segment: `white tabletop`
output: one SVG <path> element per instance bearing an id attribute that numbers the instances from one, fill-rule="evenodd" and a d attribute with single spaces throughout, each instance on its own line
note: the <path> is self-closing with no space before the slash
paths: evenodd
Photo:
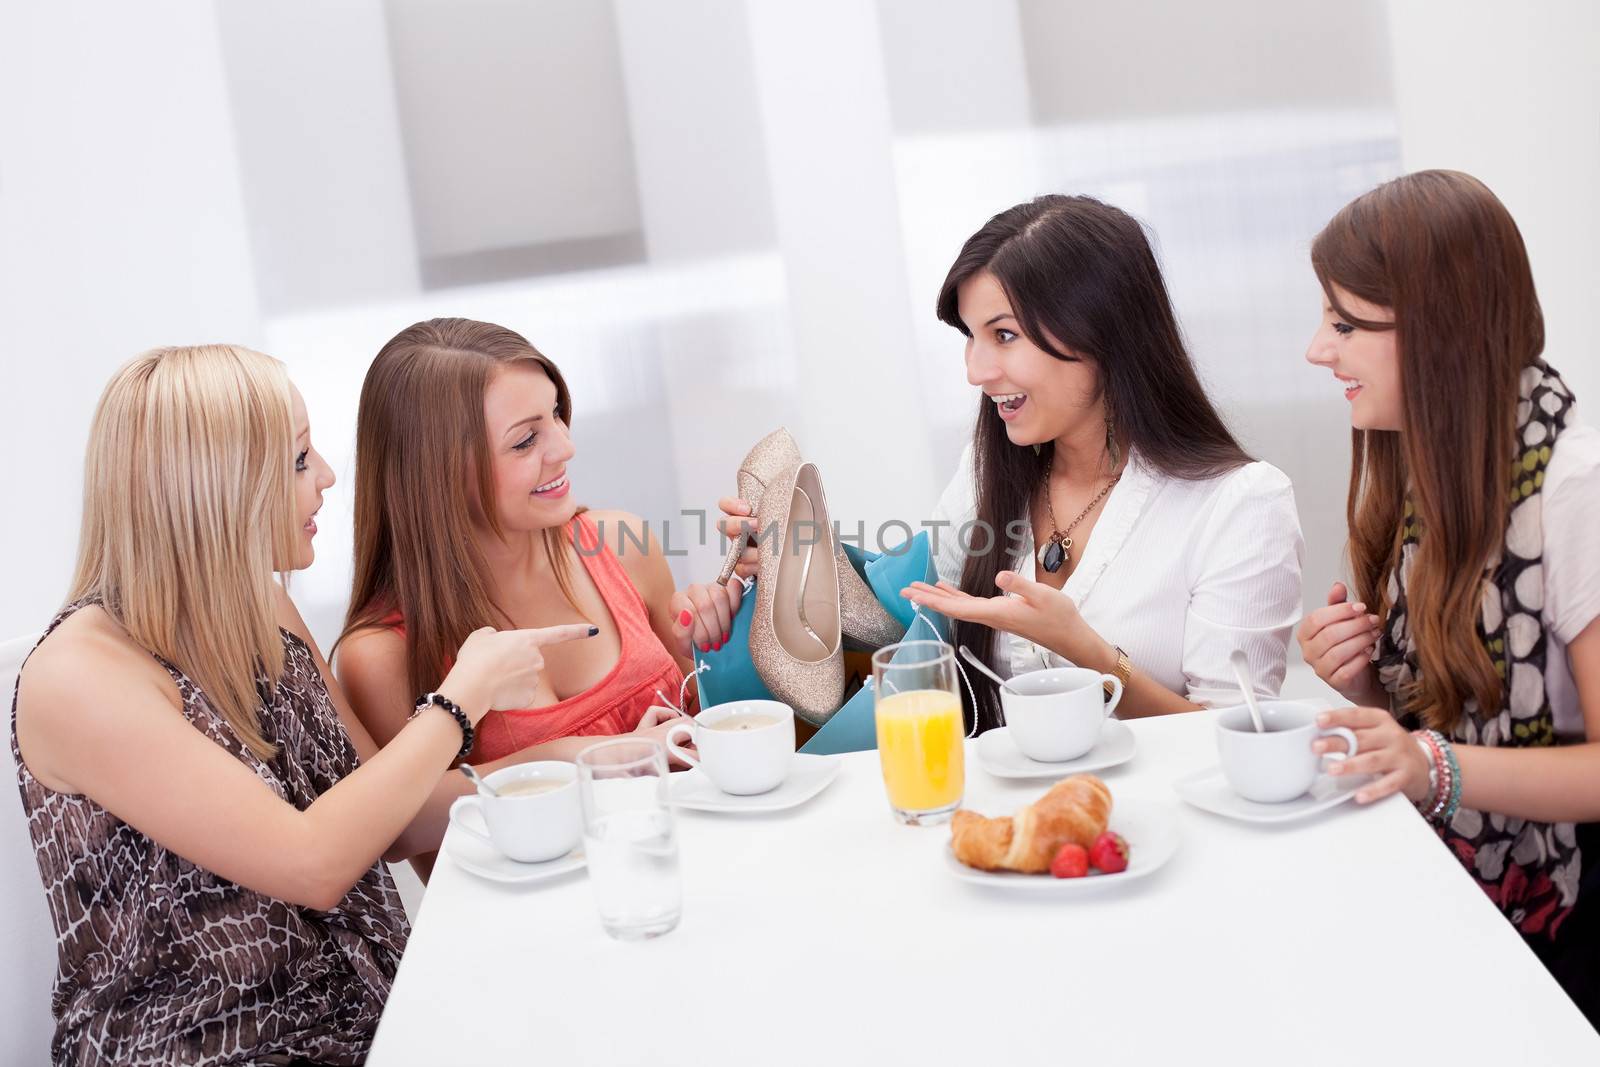
<path id="1" fill-rule="evenodd" d="M 1173 779 L 1216 762 L 1209 713 L 1132 722 L 1140 748 L 1132 763 L 1101 773 L 1116 797 L 1170 804 L 1183 840 L 1174 859 L 1146 879 L 1067 898 L 995 891 L 955 880 L 943 867 L 949 827 L 908 828 L 891 821 L 874 752 L 846 755 L 839 779 L 806 806 L 774 816 L 679 814 L 685 909 L 678 930 L 648 943 L 615 943 L 602 932 L 584 874 L 524 888 L 484 882 L 440 856 L 376 1038 L 369 1064 L 652 1064 L 1037 1063 L 1420 1064 L 1600 1062 L 1600 1038 L 1419 816 L 1401 797 L 1360 809 L 1352 801 L 1303 823 L 1276 827 L 1241 824 L 1187 807 L 1170 789 Z M 1049 783 L 998 781 L 979 768 L 969 746 L 966 806 L 1001 815 L 1041 794 Z"/>

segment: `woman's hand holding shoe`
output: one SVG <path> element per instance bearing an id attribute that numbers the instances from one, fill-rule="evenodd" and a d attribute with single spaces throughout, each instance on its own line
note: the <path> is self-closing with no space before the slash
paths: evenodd
<path id="1" fill-rule="evenodd" d="M 720 533 L 730 541 L 756 537 L 759 533 L 757 520 L 753 516 L 753 510 L 747 502 L 736 497 L 724 497 L 719 500 L 719 506 L 724 516 L 716 524 Z M 735 567 L 734 574 L 741 578 L 751 578 L 756 575 L 759 564 L 759 551 L 753 542 L 747 541 Z"/>

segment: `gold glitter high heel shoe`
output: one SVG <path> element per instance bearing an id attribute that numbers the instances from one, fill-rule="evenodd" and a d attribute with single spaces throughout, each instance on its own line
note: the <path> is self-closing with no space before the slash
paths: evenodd
<path id="1" fill-rule="evenodd" d="M 791 474 L 803 461 L 796 444 L 786 428 L 781 427 L 762 438 L 749 452 L 741 464 L 736 476 L 738 498 L 750 505 L 752 517 L 757 514 L 766 486 L 785 474 Z M 733 574 L 746 543 L 747 538 L 737 538 L 730 546 L 716 583 L 723 586 Z"/>
<path id="2" fill-rule="evenodd" d="M 873 649 L 900 641 L 906 629 L 882 607 L 876 596 L 851 565 L 836 537 L 833 546 L 840 598 L 842 634 L 851 644 Z M 781 427 L 766 436 L 753 447 L 742 462 L 736 477 L 739 498 L 750 505 L 752 517 L 758 514 L 761 500 L 767 486 L 800 465 L 802 458 L 797 445 L 786 429 Z M 732 576 L 747 539 L 742 537 L 731 543 L 716 583 L 722 586 Z M 766 524 L 760 524 L 759 533 L 766 533 Z"/>
<path id="3" fill-rule="evenodd" d="M 757 513 L 763 531 L 773 527 L 776 535 L 758 539 L 760 557 L 756 602 L 749 639 L 751 660 L 762 680 L 777 699 L 790 705 L 798 716 L 815 725 L 823 725 L 841 705 L 845 683 L 836 542 L 816 466 L 804 462 L 767 486 Z"/>

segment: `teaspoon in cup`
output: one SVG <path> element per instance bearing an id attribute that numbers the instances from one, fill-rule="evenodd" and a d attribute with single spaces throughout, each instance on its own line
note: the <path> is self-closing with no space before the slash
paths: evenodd
<path id="1" fill-rule="evenodd" d="M 461 773 L 474 783 L 479 790 L 493 797 L 499 797 L 500 794 L 481 777 L 476 772 L 470 765 L 464 763 L 459 766 Z"/>
<path id="2" fill-rule="evenodd" d="M 1264 722 L 1253 691 L 1253 683 L 1250 673 L 1247 659 L 1243 651 L 1236 649 L 1230 654 L 1230 663 L 1233 668 L 1245 702 L 1249 710 L 1252 722 L 1257 733 L 1265 733 Z"/>
<path id="3" fill-rule="evenodd" d="M 1025 695 L 1010 685 L 1008 680 L 1002 678 L 964 645 L 960 645 L 959 650 L 960 654 L 966 661 L 999 686 L 1017 696 Z"/>

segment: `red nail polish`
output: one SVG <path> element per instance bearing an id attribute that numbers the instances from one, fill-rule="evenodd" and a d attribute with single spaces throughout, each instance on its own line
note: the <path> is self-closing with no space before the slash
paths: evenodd
<path id="1" fill-rule="evenodd" d="M 703 643 L 698 646 L 698 650 L 702 653 L 707 653 L 711 650 L 708 644 Z"/>
<path id="2" fill-rule="evenodd" d="M 680 626 L 690 626 L 693 617 L 690 611 L 686 609 L 681 612 L 678 621 Z"/>

